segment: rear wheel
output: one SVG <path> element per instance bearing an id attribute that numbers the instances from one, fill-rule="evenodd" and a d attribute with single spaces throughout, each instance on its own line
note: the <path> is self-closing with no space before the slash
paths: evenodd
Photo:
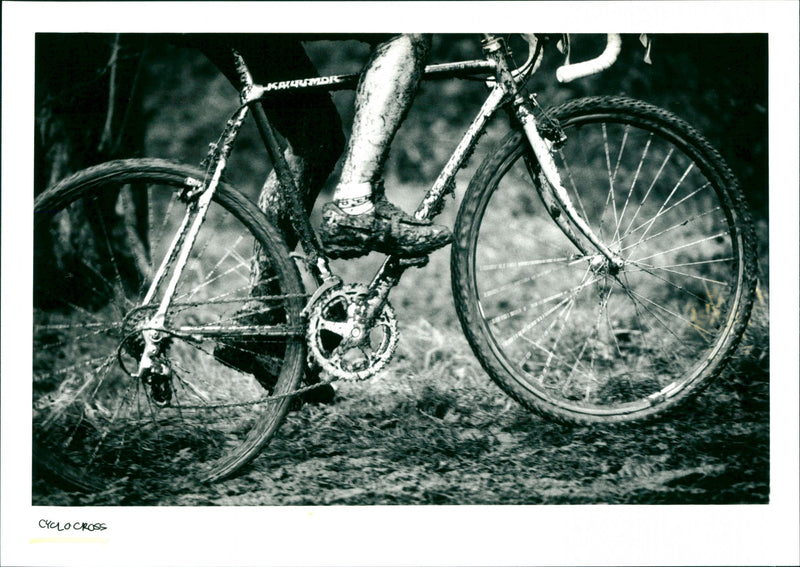
<path id="1" fill-rule="evenodd" d="M 77 173 L 35 199 L 35 266 L 33 384 L 34 458 L 40 469 L 85 490 L 101 490 L 135 481 L 155 490 L 159 485 L 179 486 L 182 480 L 214 480 L 231 474 L 256 455 L 280 425 L 291 399 L 264 400 L 296 389 L 305 365 L 305 350 L 300 312 L 304 304 L 302 282 L 284 244 L 258 208 L 225 183 L 220 185 L 183 271 L 164 325 L 156 370 L 145 377 L 136 376 L 144 345 L 142 332 L 158 306 L 159 295 L 145 306 L 142 301 L 188 208 L 180 197 L 188 187 L 186 179 L 203 180 L 203 172 L 156 159 L 112 161 Z M 254 266 L 270 266 L 255 286 Z"/>
<path id="2" fill-rule="evenodd" d="M 755 237 L 737 181 L 716 151 L 693 128 L 670 113 L 637 101 L 615 97 L 579 99 L 549 111 L 560 122 L 568 140 L 555 156 L 563 184 L 578 211 L 604 243 L 625 260 L 619 270 L 589 245 L 586 254 L 580 252 L 551 218 L 537 193 L 534 168 L 524 136 L 514 132 L 479 168 L 468 189 L 457 220 L 452 258 L 453 287 L 459 318 L 475 352 L 493 379 L 507 392 L 530 409 L 559 421 L 580 423 L 628 421 L 652 417 L 677 405 L 709 382 L 720 371 L 740 339 L 750 313 L 756 282 Z"/>

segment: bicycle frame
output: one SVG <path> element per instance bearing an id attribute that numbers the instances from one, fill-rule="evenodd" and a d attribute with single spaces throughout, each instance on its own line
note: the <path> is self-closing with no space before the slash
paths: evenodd
<path id="1" fill-rule="evenodd" d="M 510 56 L 502 39 L 490 34 L 484 34 L 483 45 L 485 59 L 426 66 L 423 76 L 424 81 L 454 78 L 473 78 L 480 73 L 493 88 L 435 181 L 413 214 L 418 220 L 430 220 L 441 210 L 444 197 L 453 190 L 455 176 L 475 147 L 479 138 L 498 109 L 507 105 L 528 139 L 531 150 L 528 163 L 542 199 L 551 217 L 583 254 L 589 249 L 574 232 L 568 220 L 612 266 L 621 267 L 622 260 L 602 243 L 578 214 L 561 182 L 550 151 L 552 143 L 541 136 L 537 128 L 533 104 L 524 89 L 523 72 L 526 80 L 536 69 L 542 54 L 529 56 L 525 64 L 512 70 Z M 176 262 L 170 282 L 145 335 L 147 347 L 140 365 L 140 374 L 152 364 L 150 357 L 158 352 L 159 333 L 155 329 L 161 328 L 176 285 L 195 237 L 232 150 L 232 146 L 249 109 L 253 111 L 253 116 L 280 183 L 294 229 L 297 233 L 313 274 L 320 285 L 316 295 L 341 281 L 330 272 L 327 258 L 312 227 L 275 132 L 259 102 L 274 92 L 296 92 L 306 90 L 338 90 L 355 88 L 359 78 L 357 74 L 324 76 L 274 82 L 261 85 L 255 84 L 244 59 L 234 51 L 236 67 L 243 87 L 240 93 L 241 106 L 227 124 L 218 144 L 214 145 L 209 155 L 211 175 L 191 196 L 197 198 L 190 205 L 183 225 L 158 271 L 145 300 L 145 305 L 151 301 L 172 263 Z M 427 258 L 406 260 L 389 255 L 372 279 L 367 296 L 356 317 L 363 332 L 369 328 L 407 267 L 426 263 Z"/>

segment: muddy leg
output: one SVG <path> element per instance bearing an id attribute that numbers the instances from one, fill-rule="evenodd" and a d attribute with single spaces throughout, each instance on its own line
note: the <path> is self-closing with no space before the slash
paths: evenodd
<path id="1" fill-rule="evenodd" d="M 395 37 L 379 45 L 375 50 L 358 85 L 355 115 L 351 139 L 347 152 L 340 182 L 341 186 L 365 183 L 374 184 L 380 180 L 390 145 L 398 128 L 406 116 L 412 100 L 418 88 L 431 45 L 430 36 L 424 35 L 407 34 Z"/>

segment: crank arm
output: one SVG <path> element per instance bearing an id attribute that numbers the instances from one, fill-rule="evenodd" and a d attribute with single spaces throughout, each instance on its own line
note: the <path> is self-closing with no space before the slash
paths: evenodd
<path id="1" fill-rule="evenodd" d="M 356 348 L 369 340 L 369 333 L 388 301 L 388 296 L 392 288 L 397 285 L 402 274 L 408 266 L 398 259 L 389 256 L 368 287 L 367 293 L 349 308 L 347 324 L 351 330 L 349 335 L 344 337 L 340 347 L 346 348 Z"/>

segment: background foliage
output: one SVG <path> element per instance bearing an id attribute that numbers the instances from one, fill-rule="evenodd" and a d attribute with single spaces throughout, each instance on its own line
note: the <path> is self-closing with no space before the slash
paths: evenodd
<path id="1" fill-rule="evenodd" d="M 617 64 L 601 74 L 561 86 L 554 80 L 554 69 L 564 61 L 552 44 L 539 73 L 531 80 L 530 87 L 545 105 L 554 105 L 574 97 L 595 94 L 621 94 L 642 99 L 677 113 L 704 133 L 720 151 L 739 178 L 753 207 L 765 215 L 767 197 L 767 38 L 765 34 L 695 35 L 652 35 L 651 65 L 644 62 L 645 51 L 636 35 L 624 35 L 622 51 Z M 148 153 L 162 155 L 167 153 L 189 159 L 204 152 L 204 144 L 217 134 L 219 117 L 231 112 L 232 89 L 211 64 L 196 52 L 150 41 L 147 89 Z M 430 180 L 453 149 L 446 142 L 459 138 L 487 93 L 482 83 L 466 81 L 425 82 L 393 148 L 389 171 L 403 180 Z M 369 46 L 359 41 L 307 41 L 307 49 L 321 74 L 358 72 L 368 57 Z M 431 62 L 440 62 L 479 58 L 480 50 L 476 35 L 436 34 Z M 579 61 L 597 54 L 603 49 L 604 36 L 572 36 L 571 61 Z M 352 119 L 353 93 L 333 94 L 347 130 Z M 257 139 L 238 148 L 241 153 L 259 146 Z M 518 46 L 519 59 L 526 53 Z"/>

